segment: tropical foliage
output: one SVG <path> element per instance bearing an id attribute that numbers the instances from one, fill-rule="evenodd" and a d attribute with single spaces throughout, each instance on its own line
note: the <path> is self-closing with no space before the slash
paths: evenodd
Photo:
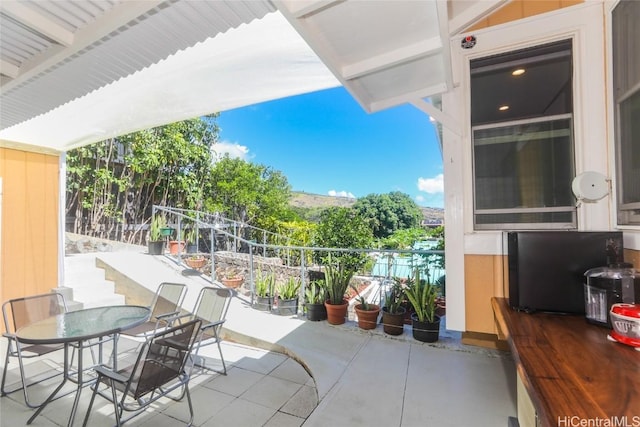
<path id="1" fill-rule="evenodd" d="M 373 243 L 373 235 L 368 223 L 351 208 L 333 207 L 324 210 L 314 236 L 313 245 L 322 248 L 371 248 Z M 316 251 L 314 255 L 314 260 L 322 265 L 340 263 L 344 269 L 355 272 L 367 262 L 368 258 L 365 253 L 332 251 Z"/>
<path id="2" fill-rule="evenodd" d="M 283 282 L 278 284 L 277 289 L 278 296 L 280 299 L 289 300 L 297 298 L 301 285 L 300 279 L 296 277 L 290 276 Z"/>
<path id="3" fill-rule="evenodd" d="M 419 321 L 424 322 L 434 322 L 436 314 L 438 292 L 438 288 L 425 280 L 421 280 L 419 269 L 413 269 L 413 276 L 408 279 L 404 291 L 407 298 L 412 306 Z"/>
<path id="4" fill-rule="evenodd" d="M 255 292 L 257 297 L 265 298 L 273 294 L 276 279 L 275 278 L 275 273 L 271 271 L 267 272 L 262 271 L 258 271 L 255 278 Z"/>
<path id="5" fill-rule="evenodd" d="M 357 200 L 352 208 L 362 217 L 369 221 L 373 234 L 377 238 L 386 238 L 398 230 L 417 227 L 419 226 L 423 217 L 421 210 L 411 198 L 406 194 L 399 192 L 392 192 L 385 194 L 371 194 Z"/>
<path id="6" fill-rule="evenodd" d="M 311 304 L 319 304 L 323 303 L 326 299 L 326 284 L 324 280 L 320 279 L 319 280 L 315 280 L 310 283 L 305 292 L 305 297 L 306 303 Z"/>
<path id="7" fill-rule="evenodd" d="M 346 267 L 345 264 L 339 263 L 332 263 L 330 262 L 325 265 L 325 280 L 327 293 L 329 297 L 328 299 L 330 304 L 342 304 L 349 284 L 354 274 L 354 271 Z"/>
<path id="8" fill-rule="evenodd" d="M 100 237 L 113 238 L 135 243 L 142 243 L 144 238 L 138 225 L 149 224 L 152 206 L 156 204 L 200 210 L 204 196 L 204 188 L 211 165 L 211 150 L 218 137 L 218 128 L 215 120 L 216 114 L 203 119 L 193 119 L 141 131 L 71 150 L 66 154 L 67 170 L 67 187 L 66 210 L 68 217 L 74 218 L 73 232 Z"/>
<path id="9" fill-rule="evenodd" d="M 231 158 L 227 155 L 221 159 L 215 162 L 208 177 L 206 200 L 206 210 L 212 212 L 219 212 L 225 217 L 261 228 L 271 225 L 268 218 L 285 218 L 290 215 L 288 204 L 290 193 L 290 186 L 286 178 L 281 172 L 263 165 L 250 163 L 238 158 Z"/>
<path id="10" fill-rule="evenodd" d="M 206 117 L 188 120 L 133 133 L 69 151 L 67 155 L 67 190 L 66 216 L 74 219 L 73 225 L 67 230 L 81 234 L 141 244 L 145 242 L 147 228 L 150 224 L 153 204 L 208 212 L 219 212 L 230 219 L 271 230 L 278 220 L 294 220 L 295 216 L 288 206 L 290 188 L 285 175 L 269 167 L 227 157 L 216 159 L 213 154 L 219 131 L 216 121 L 217 114 Z M 249 239 L 253 236 L 243 235 Z"/>

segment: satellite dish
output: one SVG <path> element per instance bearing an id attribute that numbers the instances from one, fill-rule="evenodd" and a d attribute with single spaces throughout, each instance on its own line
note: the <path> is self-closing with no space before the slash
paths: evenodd
<path id="1" fill-rule="evenodd" d="M 609 192 L 609 186 L 607 178 L 603 175 L 597 172 L 590 171 L 579 174 L 572 180 L 572 190 L 574 194 L 579 201 L 594 202 L 599 200 L 606 196 Z"/>

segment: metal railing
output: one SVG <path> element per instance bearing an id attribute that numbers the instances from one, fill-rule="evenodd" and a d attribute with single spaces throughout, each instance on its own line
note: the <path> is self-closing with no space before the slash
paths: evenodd
<path id="1" fill-rule="evenodd" d="M 178 242 L 185 237 L 185 230 L 195 230 L 196 242 L 200 253 L 209 253 L 211 262 L 211 281 L 217 281 L 215 252 L 220 250 L 247 253 L 251 303 L 254 303 L 255 289 L 256 257 L 265 257 L 269 254 L 285 254 L 282 266 L 299 269 L 301 285 L 299 295 L 304 296 L 306 291 L 308 270 L 319 270 L 321 266 L 313 261 L 321 257 L 322 253 L 341 254 L 363 254 L 363 266 L 356 274 L 368 276 L 383 283 L 390 283 L 396 278 L 408 278 L 414 268 L 419 269 L 423 278 L 441 287 L 441 293 L 444 294 L 444 251 L 427 249 L 400 250 L 361 248 L 330 248 L 281 245 L 268 243 L 268 237 L 277 236 L 280 240 L 288 237 L 279 235 L 225 218 L 218 214 L 211 214 L 190 210 L 153 206 L 153 215 L 162 214 L 166 216 L 168 226 L 175 229 Z M 246 239 L 240 236 L 243 230 L 259 231 L 263 238 L 261 242 L 251 239 Z M 175 259 L 180 262 L 186 253 L 180 245 Z M 380 286 L 378 301 L 382 304 L 384 286 Z"/>

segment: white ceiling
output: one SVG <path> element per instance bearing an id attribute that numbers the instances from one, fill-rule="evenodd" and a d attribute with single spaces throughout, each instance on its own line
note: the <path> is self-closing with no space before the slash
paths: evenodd
<path id="1" fill-rule="evenodd" d="M 165 0 L 1 0 L 0 13 L 0 145 L 50 151 L 60 151 L 145 128 L 287 96 L 343 85 L 369 113 L 408 102 L 415 104 L 452 88 L 448 37 L 503 4 L 506 0 L 385 0 L 381 1 L 273 0 Z"/>

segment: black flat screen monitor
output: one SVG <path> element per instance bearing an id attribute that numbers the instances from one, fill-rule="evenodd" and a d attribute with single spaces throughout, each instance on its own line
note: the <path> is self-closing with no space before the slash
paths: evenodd
<path id="1" fill-rule="evenodd" d="M 529 312 L 540 311 L 579 314 L 584 314 L 584 284 L 586 279 L 584 273 L 589 269 L 623 261 L 623 232 L 536 231 L 507 232 L 508 256 L 509 302 L 512 308 Z"/>

